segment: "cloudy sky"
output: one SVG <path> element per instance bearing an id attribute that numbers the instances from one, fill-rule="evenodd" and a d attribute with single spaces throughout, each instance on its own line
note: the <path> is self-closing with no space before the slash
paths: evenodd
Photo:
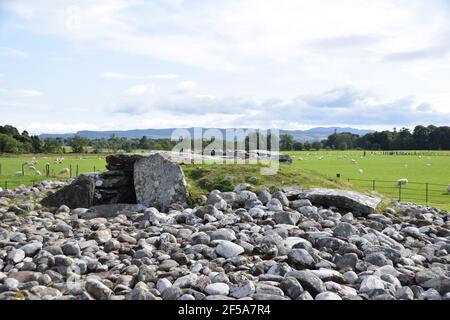
<path id="1" fill-rule="evenodd" d="M 150 0 L 87 0 L 83 1 L 47 0 L 0 0 L 0 124 L 11 124 L 34 133 L 51 132 L 72 132 L 83 129 L 97 130 L 202 126 L 207 127 L 247 127 L 301 129 L 316 126 L 347 126 L 378 129 L 425 124 L 450 125 L 450 1 L 446 0 L 317 0 Z"/>

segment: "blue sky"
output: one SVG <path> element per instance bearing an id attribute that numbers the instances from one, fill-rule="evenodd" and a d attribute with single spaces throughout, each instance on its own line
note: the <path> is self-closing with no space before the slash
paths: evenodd
<path id="1" fill-rule="evenodd" d="M 300 129 L 316 126 L 348 126 L 379 129 L 424 124 L 448 125 L 450 121 L 450 7 L 446 0 L 380 0 L 376 1 L 356 0 L 276 0 L 269 1 L 249 0 L 155 0 L 151 1 L 127 0 L 52 1 L 48 0 L 2 0 L 0 4 L 0 124 L 11 124 L 34 133 L 51 132 L 72 132 L 84 129 L 98 130 L 197 126 L 214 127 L 248 127 Z"/>

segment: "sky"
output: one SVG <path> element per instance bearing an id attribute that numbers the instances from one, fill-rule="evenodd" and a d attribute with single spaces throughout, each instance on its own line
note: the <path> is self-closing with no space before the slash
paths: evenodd
<path id="1" fill-rule="evenodd" d="M 232 127 L 305 129 L 318 126 L 346 126 L 371 129 L 388 129 L 426 124 L 450 125 L 450 0 L 316 0 L 149 0 L 70 0 L 0 0 L 0 125 L 10 124 L 33 133 L 63 133 L 81 130 L 115 130 L 184 127 Z"/>

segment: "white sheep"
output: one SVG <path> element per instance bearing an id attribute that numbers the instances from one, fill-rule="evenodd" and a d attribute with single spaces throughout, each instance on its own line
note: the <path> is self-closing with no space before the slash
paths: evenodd
<path id="1" fill-rule="evenodd" d="M 363 169 L 359 169 L 358 171 L 361 175 L 362 173 L 363 175 L 364 171 Z"/>
<path id="2" fill-rule="evenodd" d="M 357 164 L 357 161 L 354 159 L 351 160 L 352 164 Z"/>
<path id="3" fill-rule="evenodd" d="M 22 176 L 25 174 L 21 171 L 16 171 L 15 174 L 15 176 Z"/>
<path id="4" fill-rule="evenodd" d="M 325 157 L 321 156 L 317 159 L 319 160 L 323 160 L 324 158 Z"/>
<path id="5" fill-rule="evenodd" d="M 409 183 L 408 179 L 404 178 L 402 179 L 397 180 L 396 185 L 398 187 L 406 185 Z"/>
<path id="6" fill-rule="evenodd" d="M 425 165 L 428 167 L 432 167 L 432 165 L 433 164 L 429 163 Z"/>
<path id="7" fill-rule="evenodd" d="M 35 170 L 35 175 L 37 176 L 41 176 L 42 175 L 40 171 L 39 170 Z"/>
<path id="8" fill-rule="evenodd" d="M 64 168 L 60 170 L 57 172 L 57 175 L 65 175 L 65 174 L 69 175 L 70 173 L 70 169 L 68 168 Z"/>

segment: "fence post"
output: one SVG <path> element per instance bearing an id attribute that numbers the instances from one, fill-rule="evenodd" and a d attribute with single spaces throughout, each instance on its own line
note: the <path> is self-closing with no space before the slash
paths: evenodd
<path id="1" fill-rule="evenodd" d="M 22 166 L 22 176 L 25 176 L 25 168 L 24 170 L 25 163 L 23 163 Z"/>
<path id="2" fill-rule="evenodd" d="M 2 165 L 0 162 L 0 177 L 2 174 Z"/>
<path id="3" fill-rule="evenodd" d="M 399 202 L 401 202 L 402 189 L 402 185 L 400 183 L 399 185 Z"/>
<path id="4" fill-rule="evenodd" d="M 348 178 L 348 182 L 350 183 L 350 178 Z"/>
<path id="5" fill-rule="evenodd" d="M 95 165 L 93 169 L 95 170 L 93 171 L 95 174 L 96 170 Z"/>
<path id="6" fill-rule="evenodd" d="M 371 181 L 373 182 L 372 188 L 373 186 L 373 191 L 377 190 L 376 189 L 375 184 L 376 184 L 376 180 Z"/>
<path id="7" fill-rule="evenodd" d="M 5 180 L 5 190 L 8 190 L 8 182 L 9 181 Z"/>
<path id="8" fill-rule="evenodd" d="M 79 174 L 79 166 L 77 163 L 76 168 L 76 175 L 78 178 Z"/>
<path id="9" fill-rule="evenodd" d="M 427 181 L 426 186 L 426 204 L 428 204 L 429 192 L 429 184 Z"/>
<path id="10" fill-rule="evenodd" d="M 69 167 L 70 172 L 69 175 L 71 179 L 72 176 L 72 165 L 71 163 Z"/>

